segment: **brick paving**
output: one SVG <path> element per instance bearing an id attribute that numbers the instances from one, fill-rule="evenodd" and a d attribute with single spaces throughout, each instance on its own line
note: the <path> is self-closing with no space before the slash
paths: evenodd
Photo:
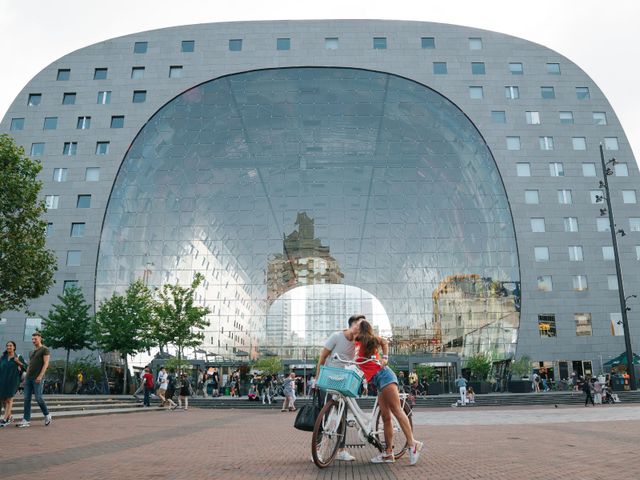
<path id="1" fill-rule="evenodd" d="M 30 429 L 0 428 L 0 477 L 15 480 L 38 477 L 73 479 L 247 479 L 259 478 L 296 480 L 301 479 L 456 479 L 526 480 L 640 478 L 640 466 L 635 458 L 640 422 L 640 407 L 619 405 L 584 409 L 572 408 L 485 409 L 477 408 L 416 412 L 416 436 L 428 443 L 417 467 L 410 467 L 405 457 L 394 465 L 372 465 L 367 461 L 376 452 L 369 446 L 351 449 L 357 460 L 351 463 L 336 462 L 329 468 L 320 471 L 310 460 L 310 434 L 292 429 L 294 414 L 266 411 L 191 409 L 187 412 L 156 411 L 96 417 L 55 419 L 51 426 L 45 428 L 41 421 L 35 421 Z"/>

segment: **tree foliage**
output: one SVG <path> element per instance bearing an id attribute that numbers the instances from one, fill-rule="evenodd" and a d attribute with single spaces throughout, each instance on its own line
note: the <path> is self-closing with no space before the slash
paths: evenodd
<path id="1" fill-rule="evenodd" d="M 254 370 L 260 371 L 272 375 L 282 373 L 283 369 L 283 363 L 279 357 L 265 357 L 260 359 L 253 363 L 252 368 Z"/>
<path id="2" fill-rule="evenodd" d="M 512 375 L 516 378 L 520 378 L 527 377 L 531 374 L 532 368 L 532 364 L 531 359 L 527 356 L 522 356 L 517 360 L 512 362 L 510 368 Z"/>
<path id="3" fill-rule="evenodd" d="M 419 364 L 421 365 L 416 365 L 415 369 L 416 373 L 420 379 L 425 378 L 429 381 L 433 381 L 436 377 L 437 371 L 435 367 L 431 365 L 427 365 Z"/>
<path id="4" fill-rule="evenodd" d="M 478 380 L 482 381 L 486 379 L 491 369 L 492 364 L 490 359 L 481 352 L 466 360 L 466 366 L 471 372 L 472 377 Z"/>
<path id="5" fill-rule="evenodd" d="M 0 136 L 0 313 L 9 310 L 22 310 L 26 308 L 28 300 L 39 297 L 47 292 L 53 283 L 53 276 L 57 266 L 57 260 L 53 252 L 45 248 L 45 236 L 46 222 L 42 217 L 46 210 L 43 201 L 38 198 L 43 183 L 36 178 L 42 167 L 40 163 L 25 156 L 23 148 L 18 146 L 8 135 L 4 134 Z"/>

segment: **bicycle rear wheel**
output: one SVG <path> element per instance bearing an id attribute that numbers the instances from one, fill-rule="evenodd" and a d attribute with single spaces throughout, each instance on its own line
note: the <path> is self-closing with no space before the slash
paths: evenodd
<path id="1" fill-rule="evenodd" d="M 331 464 L 334 459 L 340 444 L 346 432 L 346 415 L 339 413 L 339 402 L 332 399 L 325 403 L 319 414 L 314 426 L 311 449 L 314 463 L 320 468 L 324 468 Z"/>
<path id="2" fill-rule="evenodd" d="M 408 449 L 408 441 L 402 430 L 398 421 L 395 416 L 392 415 L 393 439 L 393 453 L 396 460 L 402 457 Z M 376 436 L 381 445 L 385 446 L 384 428 L 383 421 L 379 408 L 376 416 L 375 427 Z M 406 402 L 404 405 L 404 411 L 408 418 L 412 429 L 413 429 L 412 420 L 412 409 Z"/>

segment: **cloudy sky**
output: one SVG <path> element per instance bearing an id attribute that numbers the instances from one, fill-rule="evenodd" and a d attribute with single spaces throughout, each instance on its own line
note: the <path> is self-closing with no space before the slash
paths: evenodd
<path id="1" fill-rule="evenodd" d="M 246 20 L 361 18 L 430 21 L 477 27 L 513 35 L 542 44 L 563 54 L 583 68 L 605 93 L 619 117 L 634 151 L 636 158 L 640 158 L 640 43 L 637 38 L 640 18 L 640 3 L 635 0 L 614 0 L 607 2 L 592 0 L 569 1 L 557 0 L 520 1 L 492 0 L 323 0 L 317 3 L 306 0 L 244 0 L 240 1 L 208 0 L 113 0 L 106 2 L 83 0 L 0 0 L 0 49 L 3 66 L 0 77 L 0 116 L 4 114 L 23 86 L 44 67 L 65 54 L 91 44 L 114 37 L 146 30 L 186 24 Z"/>

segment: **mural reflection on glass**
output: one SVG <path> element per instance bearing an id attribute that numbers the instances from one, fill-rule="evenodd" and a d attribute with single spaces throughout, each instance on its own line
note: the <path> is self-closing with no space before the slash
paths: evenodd
<path id="1" fill-rule="evenodd" d="M 467 356 L 481 350 L 499 359 L 514 353 L 519 319 L 519 277 L 514 230 L 504 189 L 491 154 L 474 125 L 455 105 L 429 88 L 406 79 L 382 73 L 344 68 L 291 68 L 247 72 L 217 79 L 190 89 L 164 106 L 148 121 L 131 146 L 120 169 L 105 215 L 97 272 L 97 300 L 144 276 L 153 287 L 166 282 L 189 283 L 196 271 L 206 275 L 197 298 L 212 309 L 203 349 L 220 356 L 275 354 L 290 358 L 313 358 L 330 332 L 342 327 L 351 313 L 364 312 L 380 333 L 390 336 L 395 353 L 455 351 Z"/>

